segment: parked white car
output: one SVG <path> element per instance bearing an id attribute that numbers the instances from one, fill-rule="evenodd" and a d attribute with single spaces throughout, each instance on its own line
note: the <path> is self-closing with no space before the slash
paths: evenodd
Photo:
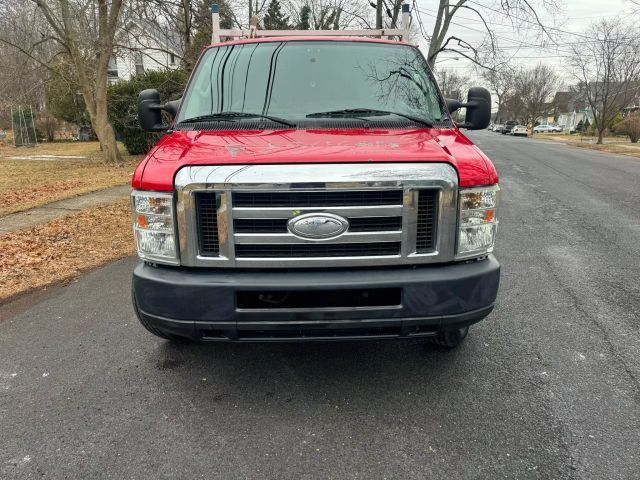
<path id="1" fill-rule="evenodd" d="M 509 134 L 515 136 L 528 136 L 528 131 L 526 126 L 521 125 L 517 125 L 512 128 L 512 129 Z"/>
<path id="2" fill-rule="evenodd" d="M 562 127 L 557 126 L 547 125 L 537 125 L 533 130 L 534 133 L 559 133 L 563 131 Z"/>
<path id="3" fill-rule="evenodd" d="M 501 132 L 501 131 L 504 126 L 503 124 L 495 124 L 493 128 L 493 132 Z"/>

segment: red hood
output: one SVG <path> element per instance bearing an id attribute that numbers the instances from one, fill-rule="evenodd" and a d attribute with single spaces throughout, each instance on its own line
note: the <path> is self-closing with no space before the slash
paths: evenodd
<path id="1" fill-rule="evenodd" d="M 137 168 L 132 183 L 134 188 L 165 191 L 172 190 L 175 173 L 182 167 L 188 165 L 243 164 L 346 163 L 379 162 L 448 162 L 457 169 L 461 187 L 495 184 L 498 180 L 497 173 L 488 158 L 463 135 L 455 129 L 421 129 L 399 130 L 369 129 L 339 130 L 189 131 L 177 131 L 163 137 Z"/>

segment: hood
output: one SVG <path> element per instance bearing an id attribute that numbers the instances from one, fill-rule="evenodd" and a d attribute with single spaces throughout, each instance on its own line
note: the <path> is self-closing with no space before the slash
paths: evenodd
<path id="1" fill-rule="evenodd" d="M 498 180 L 493 164 L 462 133 L 454 129 L 407 129 L 397 130 L 375 129 L 345 129 L 340 130 L 260 130 L 206 131 L 176 131 L 164 136 L 137 169 L 132 182 L 134 188 L 164 191 L 172 190 L 175 175 L 180 168 L 190 165 L 244 164 L 347 163 L 382 162 L 448 162 L 458 170 L 460 187 L 495 184 Z"/>

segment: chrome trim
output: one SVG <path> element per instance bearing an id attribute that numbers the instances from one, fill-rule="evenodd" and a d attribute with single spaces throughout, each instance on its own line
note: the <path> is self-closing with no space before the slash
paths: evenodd
<path id="1" fill-rule="evenodd" d="M 307 244 L 312 243 L 333 244 L 356 243 L 391 242 L 398 242 L 402 240 L 402 231 L 379 231 L 377 232 L 345 232 L 338 236 L 329 238 L 304 238 L 288 233 L 243 233 L 234 235 L 234 243 L 239 244 Z"/>
<path id="2" fill-rule="evenodd" d="M 374 217 L 383 216 L 401 216 L 403 213 L 403 205 L 382 205 L 380 206 L 369 206 L 347 207 L 343 206 L 329 207 L 275 207 L 271 208 L 267 207 L 238 207 L 233 209 L 233 218 L 242 218 L 246 219 L 255 218 L 268 218 L 272 219 L 285 218 L 290 218 L 298 214 L 315 213 L 333 213 L 346 218 L 351 217 L 363 217 L 370 216 Z"/>
<path id="3" fill-rule="evenodd" d="M 457 231 L 458 177 L 455 168 L 447 163 L 378 163 L 374 164 L 320 164 L 188 166 L 178 170 L 175 179 L 177 197 L 178 227 L 181 264 L 187 266 L 208 266 L 258 268 L 263 267 L 275 268 L 403 265 L 443 262 L 454 260 Z M 332 243 L 401 241 L 401 255 L 337 257 L 269 258 L 235 258 L 233 243 L 281 243 L 284 237 L 287 243 L 317 243 L 318 239 L 305 239 L 289 234 L 233 234 L 233 218 L 289 218 L 306 213 L 331 213 L 345 217 L 372 216 L 402 216 L 402 231 L 344 233 L 337 237 L 320 241 Z M 404 191 L 402 205 L 331 206 L 293 208 L 289 207 L 251 207 L 233 208 L 231 193 L 237 191 L 261 191 L 396 190 Z M 220 249 L 220 257 L 208 257 L 199 255 L 194 193 L 216 191 L 219 196 L 218 222 Z M 438 189 L 438 219 L 434 252 L 416 254 L 415 247 L 418 197 L 417 189 Z"/>

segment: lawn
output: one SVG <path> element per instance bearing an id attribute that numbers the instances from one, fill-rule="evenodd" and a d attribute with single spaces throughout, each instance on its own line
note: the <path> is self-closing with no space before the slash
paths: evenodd
<path id="1" fill-rule="evenodd" d="M 636 157 L 640 157 L 640 143 L 633 144 L 629 140 L 622 137 L 605 137 L 602 145 L 597 144 L 597 137 L 582 137 L 578 135 L 558 134 L 535 134 L 533 138 L 540 139 L 564 142 L 572 146 L 605 152 Z"/>
<path id="2" fill-rule="evenodd" d="M 0 304 L 15 295 L 52 284 L 70 280 L 91 269 L 96 268 L 109 262 L 135 253 L 131 223 L 130 200 L 126 198 L 113 204 L 86 210 L 54 220 L 44 225 L 21 231 L 0 234 Z"/>
<path id="3" fill-rule="evenodd" d="M 103 164 L 98 142 L 70 142 L 68 143 L 46 143 L 31 148 L 7 146 L 0 145 L 0 216 L 25 210 L 51 202 L 110 187 L 129 183 L 135 167 L 142 157 L 123 154 L 125 163 L 122 167 Z M 10 159 L 16 156 L 24 157 L 37 155 L 58 155 L 87 157 L 80 160 L 38 160 Z"/>

